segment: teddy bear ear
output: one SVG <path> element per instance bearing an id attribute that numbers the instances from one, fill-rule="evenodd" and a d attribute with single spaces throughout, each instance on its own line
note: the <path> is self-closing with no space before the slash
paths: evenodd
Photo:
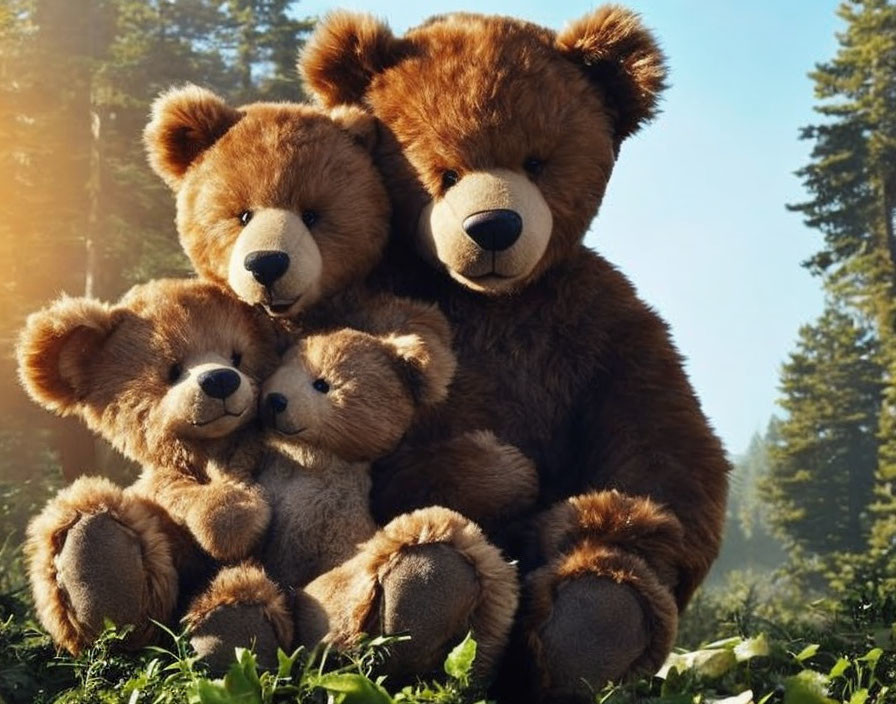
<path id="1" fill-rule="evenodd" d="M 48 307 L 29 316 L 17 344 L 18 371 L 21 382 L 27 393 L 39 404 L 62 415 L 71 413 L 88 390 L 90 366 L 116 325 L 117 316 L 108 305 L 90 298 L 75 298 L 64 296 Z"/>
<path id="2" fill-rule="evenodd" d="M 313 34 L 306 44 L 299 58 L 298 68 L 307 89 L 327 108 L 342 104 L 360 104 L 374 76 L 395 64 L 407 54 L 407 42 L 394 36 L 387 24 L 367 14 L 337 11 L 327 15 L 317 25 Z"/>
<path id="3" fill-rule="evenodd" d="M 373 115 L 357 107 L 349 105 L 341 105 L 330 110 L 330 118 L 351 136 L 353 140 L 369 152 L 373 152 L 377 142 L 378 136 L 376 120 Z"/>
<path id="4" fill-rule="evenodd" d="M 600 8 L 574 22 L 556 36 L 555 47 L 567 58 L 579 66 L 591 81 L 600 87 L 616 115 L 616 131 L 619 142 L 634 132 L 655 115 L 659 95 L 665 87 L 666 70 L 664 57 L 651 33 L 645 29 L 636 13 L 619 6 L 607 5 Z"/>
<path id="5" fill-rule="evenodd" d="M 417 334 L 391 335 L 384 340 L 397 359 L 403 378 L 407 381 L 410 392 L 415 402 L 420 405 L 431 405 L 437 403 L 445 398 L 456 367 L 456 359 L 448 345 L 436 340 L 424 338 Z"/>
<path id="6" fill-rule="evenodd" d="M 151 119 L 144 131 L 144 141 L 150 166 L 174 191 L 178 188 L 184 174 L 197 157 L 210 147 L 241 119 L 242 113 L 226 104 L 222 99 L 212 92 L 194 85 L 187 85 L 179 88 L 173 88 L 161 94 L 154 102 L 151 109 Z"/>

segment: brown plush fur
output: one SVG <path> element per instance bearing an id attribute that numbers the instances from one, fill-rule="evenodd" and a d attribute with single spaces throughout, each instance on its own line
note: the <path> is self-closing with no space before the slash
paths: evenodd
<path id="1" fill-rule="evenodd" d="M 284 650 L 289 649 L 293 639 L 293 621 L 285 597 L 276 585 L 268 578 L 263 569 L 251 563 L 241 564 L 221 570 L 212 581 L 208 588 L 192 602 L 185 618 L 187 625 L 194 630 L 204 622 L 214 610 L 222 607 L 238 605 L 245 606 L 260 606 L 266 619 L 273 629 L 280 645 Z"/>
<path id="2" fill-rule="evenodd" d="M 28 319 L 18 346 L 20 379 L 34 400 L 62 415 L 77 415 L 131 459 L 144 465 L 141 478 L 125 492 L 103 480 L 83 479 L 60 493 L 31 524 L 27 546 L 33 591 L 41 620 L 59 644 L 75 652 L 90 642 L 97 630 L 79 622 L 79 608 L 65 594 L 83 594 L 94 610 L 110 607 L 119 597 L 102 592 L 108 585 L 93 582 L 87 560 L 102 560 L 96 542 L 80 546 L 73 572 L 66 577 L 56 572 L 68 533 L 75 524 L 103 510 L 141 545 L 144 575 L 137 583 L 146 595 L 134 603 L 135 643 L 146 642 L 154 631 L 148 619 L 169 620 L 175 601 L 202 581 L 207 560 L 198 551 L 196 543 L 217 560 L 239 559 L 249 553 L 267 525 L 270 510 L 258 488 L 248 483 L 257 460 L 255 444 L 243 428 L 256 416 L 258 383 L 277 363 L 275 335 L 269 320 L 214 285 L 194 280 L 163 280 L 132 288 L 116 305 L 64 297 Z M 202 386 L 202 374 L 221 371 L 239 379 L 239 385 L 225 399 L 211 394 Z M 123 578 L 132 578 L 130 565 L 122 564 Z"/>
<path id="3" fill-rule="evenodd" d="M 540 476 L 538 506 L 543 509 L 575 499 L 551 517 L 565 516 L 562 529 L 550 518 L 506 524 L 491 534 L 521 557 L 527 571 L 579 554 L 595 573 L 621 564 L 643 588 L 649 621 L 667 624 L 669 602 L 683 608 L 718 552 L 726 498 L 728 462 L 693 393 L 665 324 L 639 299 L 627 279 L 581 241 L 602 200 L 621 141 L 653 115 L 664 81 L 663 56 L 633 13 L 615 6 L 597 9 L 559 34 L 513 19 L 462 14 L 434 18 L 399 38 L 370 17 L 341 13 L 320 22 L 299 64 L 308 88 L 324 104 L 351 101 L 367 109 L 382 123 L 376 156 L 393 201 L 395 237 L 379 276 L 389 290 L 437 302 L 454 327 L 458 370 L 447 401 L 418 421 L 393 459 L 378 463 L 373 492 L 374 508 L 383 520 L 399 511 L 462 495 L 466 472 L 455 475 L 423 448 L 485 429 L 535 462 Z M 503 252 L 471 251 L 461 223 L 478 208 L 476 189 L 466 189 L 455 221 L 438 216 L 440 204 L 469 179 L 507 179 L 505 172 L 527 175 L 551 212 L 549 242 L 536 261 L 526 259 L 539 251 L 525 243 L 542 236 L 543 222 L 523 213 L 520 239 Z M 485 208 L 514 208 L 512 199 L 497 202 L 491 185 L 480 195 Z M 671 641 L 656 636 L 644 662 L 655 662 Z M 492 277 L 479 276 L 476 259 L 492 263 Z M 611 514 L 618 509 L 633 523 L 624 526 Z M 568 637 L 584 642 L 587 632 L 572 632 Z"/>
<path id="4" fill-rule="evenodd" d="M 479 583 L 478 593 L 469 616 L 469 625 L 478 643 L 476 664 L 477 672 L 486 673 L 493 668 L 506 642 L 516 609 L 518 593 L 514 567 L 502 559 L 499 551 L 490 544 L 475 525 L 455 512 L 436 506 L 400 516 L 392 521 L 366 543 L 355 557 L 309 584 L 304 590 L 305 598 L 297 615 L 299 632 L 321 638 L 321 611 L 328 630 L 324 640 L 339 645 L 350 645 L 376 620 L 377 604 L 381 596 L 377 587 L 403 557 L 403 551 L 414 546 L 441 543 L 451 546 L 473 566 Z M 434 644 L 419 642 L 415 646 L 421 649 L 433 649 Z"/>
<path id="5" fill-rule="evenodd" d="M 233 460 L 242 437 L 238 431 L 255 417 L 259 379 L 267 375 L 277 361 L 274 330 L 266 318 L 212 284 L 191 280 L 161 280 L 132 288 L 116 306 L 65 297 L 29 318 L 18 347 L 20 379 L 34 400 L 60 413 L 77 415 L 128 457 L 144 466 L 136 490 L 161 504 L 175 520 L 187 526 L 203 547 L 214 557 L 225 560 L 245 557 L 268 523 L 268 510 L 258 490 L 246 484 L 254 465 L 249 457 L 245 467 Z M 239 377 L 239 387 L 225 399 L 214 398 L 200 387 L 201 373 L 224 370 Z M 227 467 L 227 475 L 215 467 Z"/>
<path id="6" fill-rule="evenodd" d="M 342 107 L 329 112 L 305 105 L 285 103 L 257 103 L 234 109 L 209 91 L 189 86 L 164 92 L 155 103 L 144 137 L 151 165 L 177 194 L 177 225 L 182 245 L 200 275 L 231 288 L 244 301 L 266 305 L 273 314 L 296 316 L 329 297 L 361 282 L 378 261 L 388 234 L 389 202 L 369 152 L 375 141 L 375 126 L 369 116 L 355 108 Z M 248 271 L 244 259 L 254 251 L 281 251 L 290 257 L 288 269 L 267 289 Z"/>
<path id="7" fill-rule="evenodd" d="M 29 525 L 24 548 L 38 618 L 57 644 L 77 654 L 99 634 L 92 625 L 80 622 L 65 587 L 58 577 L 56 559 L 64 547 L 67 532 L 84 516 L 106 513 L 131 532 L 139 542 L 143 565 L 143 592 L 133 605 L 134 629 L 128 637 L 129 645 L 138 647 L 150 641 L 155 634 L 150 618 L 163 623 L 169 620 L 178 597 L 178 576 L 171 550 L 172 541 L 170 527 L 166 530 L 166 518 L 163 512 L 149 502 L 124 492 L 106 479 L 95 477 L 82 477 L 61 491 Z"/>
<path id="8" fill-rule="evenodd" d="M 304 337 L 284 355 L 282 365 L 264 384 L 262 403 L 273 453 L 257 478 L 273 508 L 273 520 L 260 559 L 280 585 L 298 587 L 317 577 L 298 597 L 296 614 L 299 642 L 310 646 L 323 639 L 342 647 L 355 641 L 362 631 L 381 630 L 376 610 L 405 598 L 415 604 L 412 594 L 393 593 L 386 584 L 387 574 L 400 563 L 413 575 L 418 565 L 402 551 L 414 545 L 445 542 L 452 550 L 431 566 L 436 579 L 450 577 L 450 554 L 469 564 L 478 587 L 475 594 L 458 594 L 464 628 L 473 627 L 480 639 L 481 671 L 491 668 L 504 645 L 516 605 L 515 572 L 469 521 L 441 508 L 398 518 L 378 533 L 368 509 L 370 459 L 392 450 L 412 421 L 419 404 L 435 404 L 445 397 L 454 369 L 449 330 L 442 316 L 430 307 L 412 303 L 403 309 L 395 303 L 384 308 L 392 314 L 378 317 L 371 333 L 348 329 Z M 413 633 L 429 633 L 428 623 L 436 612 L 411 612 L 400 617 Z M 416 642 L 414 655 L 438 650 L 442 643 Z M 390 331 L 398 324 L 412 331 L 398 338 Z M 272 411 L 270 401 L 277 394 L 283 406 Z M 396 671 L 409 676 L 398 661 Z M 405 583 L 393 587 L 401 592 Z"/>

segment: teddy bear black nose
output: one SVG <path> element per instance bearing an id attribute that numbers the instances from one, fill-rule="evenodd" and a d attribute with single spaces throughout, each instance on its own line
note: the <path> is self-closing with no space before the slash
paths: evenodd
<path id="1" fill-rule="evenodd" d="M 516 242 L 522 232 L 522 220 L 519 214 L 515 211 L 507 209 L 495 209 L 475 213 L 467 217 L 463 223 L 463 229 L 479 246 L 488 251 L 501 251 L 507 249 Z"/>
<path id="2" fill-rule="evenodd" d="M 243 261 L 245 267 L 259 283 L 268 288 L 285 273 L 289 266 L 290 260 L 289 255 L 284 252 L 260 250 L 248 254 Z"/>
<path id="3" fill-rule="evenodd" d="M 210 397 L 220 399 L 226 399 L 238 389 L 240 385 L 240 375 L 236 372 L 230 369 L 221 368 L 204 372 L 198 376 L 198 382 L 203 391 Z"/>
<path id="4" fill-rule="evenodd" d="M 286 410 L 288 403 L 287 398 L 282 394 L 274 392 L 267 395 L 265 399 L 265 403 L 268 409 L 274 414 L 279 414 Z"/>

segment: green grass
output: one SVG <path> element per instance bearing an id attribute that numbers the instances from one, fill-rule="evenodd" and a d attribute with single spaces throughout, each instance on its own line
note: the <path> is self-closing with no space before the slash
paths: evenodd
<path id="1" fill-rule="evenodd" d="M 117 646 L 123 635 L 111 627 L 88 652 L 75 659 L 57 654 L 48 637 L 31 622 L 22 594 L 0 596 L 0 701 L 75 704 L 127 703 L 264 704 L 279 702 L 369 704 L 414 703 L 460 704 L 486 701 L 484 694 L 471 685 L 470 674 L 475 657 L 475 642 L 469 638 L 452 651 L 445 664 L 443 678 L 396 689 L 386 680 L 373 674 L 395 639 L 373 638 L 351 653 L 338 655 L 329 651 L 281 653 L 277 672 L 260 670 L 251 651 L 239 650 L 225 678 L 211 679 L 181 634 L 167 632 L 166 644 L 134 654 L 123 654 Z M 741 614 L 717 624 L 720 629 L 753 629 L 698 648 L 674 653 L 657 676 L 608 687 L 594 694 L 595 703 L 626 704 L 637 702 L 679 704 L 724 701 L 728 704 L 762 703 L 803 704 L 872 704 L 896 701 L 896 634 L 889 614 L 870 604 L 865 608 L 832 610 L 820 603 L 813 606 L 826 615 L 784 626 Z"/>

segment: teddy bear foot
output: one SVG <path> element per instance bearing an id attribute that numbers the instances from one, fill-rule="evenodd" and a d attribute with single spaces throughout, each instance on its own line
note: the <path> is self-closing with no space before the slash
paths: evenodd
<path id="1" fill-rule="evenodd" d="M 274 627 L 266 617 L 262 606 L 255 604 L 237 604 L 219 607 L 211 612 L 193 629 L 190 642 L 199 657 L 215 673 L 224 673 L 235 660 L 235 649 L 239 647 L 252 648 L 260 666 L 266 669 L 274 669 L 277 665 L 278 640 Z"/>
<path id="2" fill-rule="evenodd" d="M 423 673 L 437 668 L 446 656 L 450 646 L 462 638 L 470 628 L 470 617 L 479 599 L 480 585 L 472 565 L 453 548 L 440 542 L 413 546 L 405 549 L 401 558 L 381 581 L 382 594 L 379 611 L 380 631 L 389 634 L 410 633 L 412 640 L 396 643 L 390 649 L 390 657 L 383 670 L 391 674 Z"/>
<path id="3" fill-rule="evenodd" d="M 29 525 L 24 549 L 38 617 L 57 644 L 76 654 L 92 643 L 102 631 L 107 619 L 120 626 L 133 626 L 123 645 L 136 649 L 159 636 L 152 621 L 168 621 L 174 609 L 179 581 L 172 557 L 170 536 L 162 527 L 163 513 L 157 506 L 127 493 L 106 479 L 95 477 L 82 477 L 58 493 Z"/>
<path id="4" fill-rule="evenodd" d="M 81 517 L 67 532 L 62 550 L 56 560 L 57 580 L 67 596 L 70 607 L 76 619 L 87 630 L 94 634 L 102 632 L 106 618 L 117 625 L 133 624 L 140 616 L 134 608 L 142 602 L 144 574 L 140 542 L 134 532 L 120 523 L 106 512 Z"/>
<path id="5" fill-rule="evenodd" d="M 194 600 L 185 618 L 189 627 L 191 644 L 202 660 L 216 673 L 224 673 L 235 660 L 235 647 L 253 648 L 259 665 L 267 669 L 277 668 L 277 647 L 290 648 L 293 635 L 292 618 L 284 596 L 261 568 L 251 563 L 240 564 L 222 569 L 203 593 Z"/>
<path id="6" fill-rule="evenodd" d="M 558 586 L 551 615 L 539 632 L 550 691 L 546 700 L 553 702 L 592 701 L 593 693 L 609 682 L 622 678 L 642 656 L 650 643 L 648 619 L 640 599 L 633 588 L 607 578 L 590 575 L 564 581 Z"/>

